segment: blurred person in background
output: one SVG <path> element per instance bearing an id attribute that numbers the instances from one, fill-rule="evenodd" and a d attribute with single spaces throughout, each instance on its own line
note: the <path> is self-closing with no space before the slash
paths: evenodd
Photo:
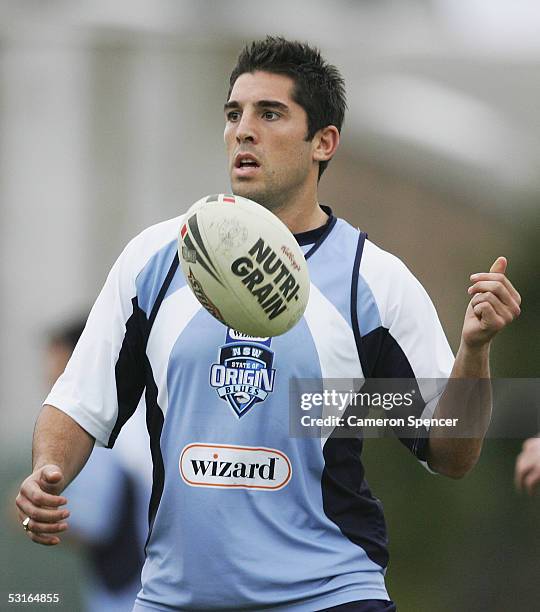
<path id="1" fill-rule="evenodd" d="M 195 299 L 178 267 L 177 238 L 184 216 L 152 226 L 131 241 L 113 267 L 70 362 L 48 397 L 35 429 L 33 473 L 23 482 L 17 501 L 21 521 L 33 542 L 55 546 L 67 528 L 64 489 L 85 463 L 95 443 L 112 447 L 145 393 L 154 469 L 147 557 L 134 610 L 225 609 L 349 610 L 354 612 L 395 611 L 385 587 L 388 547 L 382 506 L 369 490 L 361 460 L 361 438 L 295 438 L 289 435 L 288 379 L 324 377 L 322 362 L 345 378 L 374 377 L 489 379 L 489 351 L 492 338 L 519 314 L 520 297 L 505 274 L 507 259 L 498 257 L 489 271 L 473 275 L 459 348 L 455 361 L 431 301 L 407 267 L 317 201 L 318 180 L 337 149 L 346 104 L 343 79 L 336 68 L 324 62 L 317 50 L 305 44 L 271 37 L 245 47 L 232 74 L 225 110 L 225 138 L 233 193 L 259 201 L 282 219 L 296 236 L 309 261 L 313 297 L 311 316 L 279 338 L 243 338 L 210 316 Z M 491 411 L 490 396 L 482 396 L 472 407 L 460 397 L 434 394 L 417 403 L 418 417 L 426 409 L 438 419 L 480 420 L 478 436 L 451 440 L 436 426 L 401 440 L 417 458 L 442 475 L 460 479 L 476 464 Z M 278 384 L 265 399 L 265 405 L 248 403 L 241 418 L 233 405 L 226 406 L 210 383 L 209 371 L 221 355 L 224 348 L 264 350 L 270 364 L 276 354 Z M 288 464 L 290 477 L 269 492 L 268 481 L 277 460 Z M 254 483 L 243 482 L 257 468 L 269 472 Z M 258 464 L 245 456 L 263 447 Z M 198 229 L 193 216 L 188 224 L 196 242 Z"/>
<path id="2" fill-rule="evenodd" d="M 516 461 L 515 472 L 515 479 L 516 487 L 520 490 L 524 489 L 531 495 L 539 490 L 540 480 L 540 433 L 539 436 L 527 439 L 523 445 L 523 449 Z"/>
<path id="3" fill-rule="evenodd" d="M 88 563 L 88 570 L 83 595 L 87 612 L 129 612 L 132 608 L 134 599 L 141 587 L 140 574 L 144 559 L 144 543 L 148 528 L 148 506 L 151 484 L 150 458 L 148 436 L 145 427 L 143 411 L 138 411 L 126 426 L 113 449 L 95 448 L 87 463 L 77 477 L 64 491 L 70 502 L 70 529 L 67 540 L 81 547 Z M 81 319 L 59 326 L 49 337 L 46 355 L 47 382 L 51 388 L 62 373 L 83 331 L 85 322 Z"/>

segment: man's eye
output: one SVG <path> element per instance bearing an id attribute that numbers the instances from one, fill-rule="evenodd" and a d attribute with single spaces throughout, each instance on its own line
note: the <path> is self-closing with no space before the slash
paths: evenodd
<path id="1" fill-rule="evenodd" d="M 265 111 L 263 115 L 264 118 L 271 121 L 279 118 L 279 114 L 273 111 Z"/>
<path id="2" fill-rule="evenodd" d="M 241 114 L 237 111 L 231 111 L 227 113 L 226 117 L 228 121 L 230 121 L 234 122 L 238 120 L 240 115 Z"/>

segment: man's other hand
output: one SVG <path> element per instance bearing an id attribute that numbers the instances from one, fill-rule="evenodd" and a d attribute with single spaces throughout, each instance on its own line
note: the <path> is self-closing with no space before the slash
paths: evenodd
<path id="1" fill-rule="evenodd" d="M 525 490 L 531 495 L 539 488 L 540 482 L 540 437 L 527 439 L 523 445 L 523 449 L 516 462 L 515 473 L 515 483 L 518 490 Z"/>
<path id="2" fill-rule="evenodd" d="M 60 494 L 64 487 L 64 477 L 60 468 L 55 465 L 45 465 L 35 471 L 23 481 L 16 499 L 16 503 L 21 524 L 32 541 L 48 546 L 58 544 L 62 540 L 57 536 L 69 527 L 65 521 L 69 515 L 69 510 L 60 507 L 67 503 L 67 499 Z M 27 518 L 26 529 L 23 523 Z"/>

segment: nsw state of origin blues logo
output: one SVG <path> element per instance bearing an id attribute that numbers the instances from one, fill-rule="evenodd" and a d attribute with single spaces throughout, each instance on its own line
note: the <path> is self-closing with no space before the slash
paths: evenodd
<path id="1" fill-rule="evenodd" d="M 249 411 L 255 403 L 264 401 L 273 390 L 274 385 L 275 369 L 272 369 L 274 354 L 270 349 L 271 338 L 264 338 L 252 337 L 228 328 L 226 338 L 226 343 L 219 350 L 219 363 L 212 364 L 210 372 L 210 383 L 216 390 L 220 398 L 227 401 L 239 418 Z"/>

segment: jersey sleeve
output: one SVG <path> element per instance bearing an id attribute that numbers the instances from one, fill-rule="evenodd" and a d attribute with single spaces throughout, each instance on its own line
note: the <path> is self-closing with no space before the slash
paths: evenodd
<path id="1" fill-rule="evenodd" d="M 394 415 L 404 419 L 406 426 L 395 430 L 402 443 L 425 464 L 429 430 L 425 427 L 409 426 L 408 416 L 427 420 L 432 416 L 453 366 L 454 357 L 431 299 L 421 284 L 399 259 L 366 241 L 366 252 L 359 271 L 365 275 L 366 284 L 378 313 L 373 326 L 362 339 L 368 367 L 367 377 L 397 379 L 412 379 L 415 398 L 411 406 Z"/>
<path id="2" fill-rule="evenodd" d="M 122 424 L 121 420 L 129 418 L 135 409 L 144 389 L 144 367 L 140 313 L 137 304 L 135 280 L 138 241 L 136 237 L 126 247 L 112 268 L 88 318 L 85 328 L 64 372 L 55 384 L 44 402 L 61 410 L 70 416 L 95 438 L 98 446 L 112 446 Z"/>

